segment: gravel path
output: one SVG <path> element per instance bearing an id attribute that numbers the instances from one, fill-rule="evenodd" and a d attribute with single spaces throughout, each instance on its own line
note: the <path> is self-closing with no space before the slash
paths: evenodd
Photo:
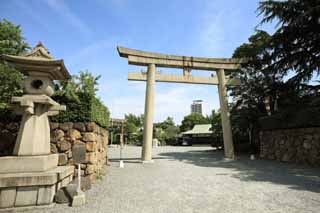
<path id="1" fill-rule="evenodd" d="M 269 161 L 259 160 L 251 161 L 245 156 L 241 156 L 235 161 L 224 161 L 221 152 L 215 151 L 208 147 L 159 147 L 154 149 L 155 162 L 151 164 L 141 164 L 139 160 L 141 147 L 126 147 L 123 155 L 126 160 L 124 169 L 118 168 L 119 149 L 115 148 L 108 149 L 112 164 L 108 169 L 107 176 L 101 181 L 94 185 L 92 189 L 87 192 L 88 204 L 82 207 L 72 208 L 65 205 L 57 205 L 51 209 L 39 210 L 31 212 L 89 212 L 146 213 L 161 212 L 165 213 L 178 212 L 280 212 L 320 212 L 320 169 L 315 169 Z"/>

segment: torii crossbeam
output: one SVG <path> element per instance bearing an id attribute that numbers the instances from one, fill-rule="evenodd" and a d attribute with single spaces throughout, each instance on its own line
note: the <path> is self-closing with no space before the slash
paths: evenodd
<path id="1" fill-rule="evenodd" d="M 187 83 L 192 84 L 197 84 L 218 85 L 222 122 L 225 158 L 234 159 L 234 150 L 228 106 L 227 93 L 226 87 L 229 85 L 239 85 L 240 81 L 237 79 L 231 79 L 225 76 L 225 70 L 232 71 L 239 69 L 247 60 L 234 58 L 230 59 L 220 58 L 207 58 L 191 57 L 170 55 L 154 53 L 137 50 L 121 47 L 117 47 L 120 56 L 123 57 L 128 58 L 128 63 L 134 65 L 147 66 L 149 70 L 138 72 L 129 72 L 128 76 L 128 80 L 141 81 L 147 81 L 146 89 L 145 108 L 145 114 L 142 157 L 142 161 L 146 163 L 152 162 L 153 115 L 154 107 L 154 88 L 155 82 Z M 166 74 L 162 74 L 158 71 L 156 71 L 156 67 L 177 68 L 183 69 L 183 75 Z M 217 71 L 217 76 L 209 77 L 191 76 L 191 69 L 200 70 Z"/>

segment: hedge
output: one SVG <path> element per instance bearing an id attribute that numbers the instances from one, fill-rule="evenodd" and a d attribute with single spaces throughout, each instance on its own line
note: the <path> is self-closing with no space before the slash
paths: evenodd
<path id="1" fill-rule="evenodd" d="M 54 96 L 53 99 L 61 104 L 66 105 L 67 110 L 59 113 L 59 115 L 51 117 L 50 120 L 54 122 L 95 122 L 102 127 L 108 127 L 109 123 L 110 113 L 107 107 L 97 98 L 91 96 L 87 93 L 80 92 L 78 94 L 79 100 L 72 99 L 65 96 Z"/>

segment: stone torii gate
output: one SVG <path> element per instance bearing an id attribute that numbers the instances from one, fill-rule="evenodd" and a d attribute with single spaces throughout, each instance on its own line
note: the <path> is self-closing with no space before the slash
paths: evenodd
<path id="1" fill-rule="evenodd" d="M 129 72 L 128 76 L 128 80 L 141 81 L 147 81 L 145 103 L 145 113 L 142 156 L 142 161 L 145 163 L 152 162 L 153 115 L 154 107 L 154 93 L 155 82 L 187 83 L 192 84 L 197 84 L 218 85 L 219 96 L 221 112 L 224 146 L 225 158 L 232 159 L 235 157 L 232 137 L 232 133 L 229 115 L 227 95 L 227 85 L 239 85 L 240 81 L 236 79 L 231 79 L 225 76 L 225 70 L 232 71 L 239 69 L 241 65 L 248 61 L 245 59 L 233 58 L 229 59 L 221 58 L 209 58 L 191 57 L 170 55 L 147 52 L 118 46 L 117 49 L 120 56 L 128 59 L 128 63 L 132 65 L 146 66 L 148 67 L 147 71 L 137 72 Z M 162 74 L 156 70 L 156 67 L 175 68 L 179 68 L 183 69 L 183 75 L 166 74 Z M 193 69 L 198 70 L 217 71 L 217 76 L 208 77 L 192 76 L 190 71 Z"/>

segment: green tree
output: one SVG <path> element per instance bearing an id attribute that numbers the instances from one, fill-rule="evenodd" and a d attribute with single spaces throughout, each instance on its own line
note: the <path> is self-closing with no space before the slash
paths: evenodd
<path id="1" fill-rule="evenodd" d="M 143 126 L 143 115 L 139 116 L 137 116 L 133 114 L 130 113 L 125 115 L 125 120 L 126 118 L 127 123 L 131 123 L 135 125 L 138 128 Z"/>
<path id="2" fill-rule="evenodd" d="M 236 103 L 234 108 L 243 110 L 245 115 L 243 118 L 249 119 L 249 123 L 256 122 L 259 116 L 263 115 L 267 115 L 267 112 L 272 113 L 276 110 L 276 105 L 278 97 L 278 93 L 283 83 L 283 78 L 284 74 L 276 70 L 270 68 L 272 50 L 269 45 L 271 37 L 267 32 L 259 30 L 249 38 L 249 43 L 245 43 L 236 49 L 232 57 L 243 58 L 250 58 L 249 62 L 236 72 L 232 72 L 232 76 L 241 80 L 240 86 L 230 87 L 231 93 Z M 266 100 L 270 103 L 266 105 Z M 251 113 L 246 113 L 251 111 Z"/>
<path id="3" fill-rule="evenodd" d="M 20 27 L 21 26 L 16 25 L 5 19 L 3 19 L 0 23 L 0 55 L 4 54 L 15 55 L 19 55 L 23 53 L 29 49 L 30 48 L 24 37 L 22 35 L 22 31 Z"/>
<path id="4" fill-rule="evenodd" d="M 168 144 L 172 145 L 176 143 L 176 139 L 179 132 L 179 129 L 175 124 L 172 117 L 167 117 L 163 122 L 157 123 L 154 125 L 154 129 L 155 137 L 163 143 L 164 141 L 167 145 Z"/>
<path id="5" fill-rule="evenodd" d="M 107 127 L 109 122 L 110 113 L 108 109 L 97 96 L 96 93 L 98 90 L 98 81 L 100 78 L 100 76 L 95 76 L 86 70 L 87 71 L 80 71 L 79 75 L 75 75 L 68 81 L 61 81 L 56 83 L 56 92 L 53 98 L 60 103 L 66 105 L 68 109 L 64 112 L 62 112 L 57 116 L 51 117 L 52 121 L 63 122 L 74 121 L 83 122 L 94 121 L 104 127 Z"/>
<path id="6" fill-rule="evenodd" d="M 285 73 L 271 68 L 273 50 L 270 45 L 271 37 L 266 31 L 258 30 L 249 38 L 249 42 L 241 45 L 234 52 L 233 57 L 240 58 L 247 58 L 250 60 L 241 69 L 231 74 L 232 76 L 241 80 L 240 86 L 230 87 L 231 93 L 235 102 L 232 107 L 231 112 L 231 119 L 234 142 L 249 141 L 254 130 L 259 128 L 258 121 L 260 117 L 273 114 L 277 111 L 277 104 L 279 100 L 279 92 L 284 85 L 283 80 Z"/>
<path id="7" fill-rule="evenodd" d="M 4 110 L 8 109 L 9 104 L 12 97 L 12 96 L 16 95 L 20 95 L 22 92 L 21 83 L 23 76 L 22 74 L 13 68 L 5 64 L 0 64 L 0 83 L 1 81 L 0 88 L 0 110 Z"/>
<path id="8" fill-rule="evenodd" d="M 2 61 L 0 61 L 0 83 L 1 81 L 0 88 L 0 115 L 2 120 L 11 118 L 11 113 L 8 108 L 12 96 L 19 95 L 22 93 L 22 89 L 21 84 L 23 77 L 23 75 L 13 67 L 10 66 Z M 4 54 L 15 55 L 19 55 L 25 52 L 29 47 L 29 46 L 22 35 L 22 31 L 20 27 L 13 24 L 7 20 L 3 19 L 5 20 L 0 21 L 0 55 Z"/>
<path id="9" fill-rule="evenodd" d="M 206 124 L 211 122 L 209 120 L 201 114 L 197 113 L 192 113 L 189 115 L 185 116 L 180 127 L 180 131 L 183 132 L 189 130 L 190 130 L 195 126 L 193 125 L 200 124 Z"/>
<path id="10" fill-rule="evenodd" d="M 221 117 L 221 113 L 219 112 L 214 111 L 216 110 L 212 110 L 212 112 L 209 118 L 208 118 L 212 126 L 213 137 L 215 138 L 219 138 L 222 139 L 222 128 Z"/>
<path id="11" fill-rule="evenodd" d="M 126 124 L 125 128 L 125 132 L 128 138 L 128 143 L 134 144 L 138 145 L 142 143 L 142 137 L 143 119 L 143 115 L 137 116 L 131 113 L 125 115 Z"/>
<path id="12" fill-rule="evenodd" d="M 273 50 L 271 68 L 285 73 L 289 70 L 292 70 L 297 74 L 290 80 L 296 83 L 305 82 L 309 81 L 316 72 L 318 76 L 320 72 L 320 9 L 320 1 L 316 0 L 287 0 L 283 1 L 269 0 L 261 1 L 258 10 L 263 18 L 260 24 L 268 23 L 274 21 L 278 22 L 276 31 L 272 36 L 270 43 Z"/>

